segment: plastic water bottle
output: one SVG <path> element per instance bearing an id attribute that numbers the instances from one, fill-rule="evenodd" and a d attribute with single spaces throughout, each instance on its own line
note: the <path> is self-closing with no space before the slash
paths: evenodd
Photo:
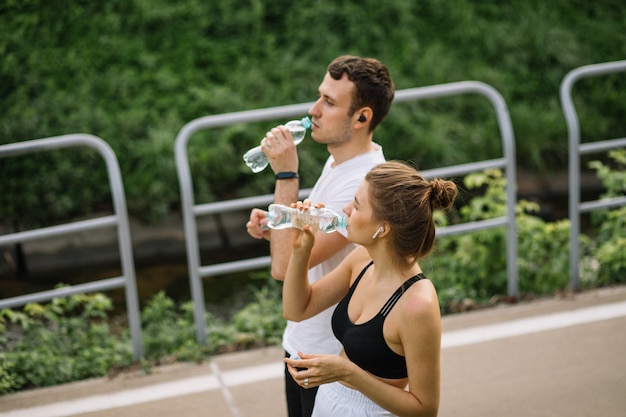
<path id="1" fill-rule="evenodd" d="M 247 166 L 250 167 L 253 173 L 257 173 L 265 169 L 269 162 L 266 156 L 262 150 L 260 145 L 249 150 L 244 154 L 243 158 Z M 297 145 L 303 140 L 306 134 L 306 130 L 311 127 L 312 123 L 309 117 L 305 117 L 300 120 L 293 120 L 286 123 L 285 125 L 293 135 L 295 145 Z"/>
<path id="2" fill-rule="evenodd" d="M 345 229 L 347 225 L 347 220 L 345 216 L 341 216 L 330 209 L 326 208 L 317 208 L 311 207 L 307 210 L 298 209 L 278 204 L 272 204 L 268 206 L 267 221 L 267 226 L 271 229 L 277 229 L 294 228 L 303 229 L 304 225 L 309 224 L 313 230 L 320 230 L 327 233 L 333 232 L 340 228 Z"/>

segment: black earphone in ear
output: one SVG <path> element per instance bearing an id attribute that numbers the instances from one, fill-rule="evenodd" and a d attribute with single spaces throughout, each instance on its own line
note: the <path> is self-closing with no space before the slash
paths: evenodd
<path id="1" fill-rule="evenodd" d="M 364 115 L 360 115 L 358 119 L 359 122 L 364 122 L 366 121 L 366 117 Z"/>

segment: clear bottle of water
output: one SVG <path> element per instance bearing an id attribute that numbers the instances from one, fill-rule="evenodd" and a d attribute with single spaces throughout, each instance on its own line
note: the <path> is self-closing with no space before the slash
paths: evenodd
<path id="1" fill-rule="evenodd" d="M 257 173 L 265 169 L 269 162 L 266 156 L 259 145 L 247 151 L 243 156 L 243 158 L 247 166 L 250 167 L 253 173 Z M 305 117 L 300 120 L 293 120 L 286 123 L 285 126 L 289 129 L 293 136 L 295 145 L 298 145 L 304 138 L 306 134 L 306 130 L 311 127 L 312 123 L 309 117 Z"/>
<path id="2" fill-rule="evenodd" d="M 303 229 L 304 225 L 309 224 L 313 231 L 318 230 L 328 233 L 334 232 L 338 229 L 345 229 L 347 225 L 347 220 L 345 216 L 341 216 L 330 209 L 326 208 L 317 208 L 311 207 L 307 210 L 298 209 L 278 204 L 272 204 L 268 206 L 267 221 L 267 227 L 271 229 L 277 229 L 294 228 Z"/>

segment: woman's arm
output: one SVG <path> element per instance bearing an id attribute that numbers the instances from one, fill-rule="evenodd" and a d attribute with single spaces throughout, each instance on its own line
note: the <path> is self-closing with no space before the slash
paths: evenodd
<path id="1" fill-rule="evenodd" d="M 308 268 L 311 251 L 315 241 L 314 237 L 309 225 L 306 225 L 303 231 L 293 229 L 292 251 L 288 263 L 283 284 L 283 314 L 286 319 L 294 321 L 300 321 L 307 309 L 311 296 L 311 286 L 308 279 Z"/>
<path id="2" fill-rule="evenodd" d="M 406 360 L 409 382 L 409 392 L 417 403 L 405 403 L 410 407 L 404 408 L 402 403 L 397 403 L 398 409 L 391 411 L 399 415 L 436 416 L 439 408 L 440 394 L 440 366 L 441 344 L 441 315 L 436 291 L 431 281 L 424 279 L 413 285 L 407 294 L 409 296 L 399 312 L 399 335 Z"/>
<path id="3" fill-rule="evenodd" d="M 355 267 L 364 263 L 369 256 L 363 247 L 359 247 L 352 251 L 336 268 L 312 285 L 308 282 L 308 269 L 309 259 L 314 239 L 307 225 L 304 232 L 294 229 L 293 251 L 288 265 L 283 287 L 283 314 L 286 319 L 294 321 L 301 321 L 314 316 L 339 302 L 348 291 Z"/>

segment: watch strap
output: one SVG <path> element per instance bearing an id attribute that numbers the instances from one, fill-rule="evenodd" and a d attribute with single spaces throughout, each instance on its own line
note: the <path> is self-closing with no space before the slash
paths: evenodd
<path id="1" fill-rule="evenodd" d="M 289 179 L 298 179 L 299 177 L 298 173 L 296 172 L 280 172 L 276 174 L 276 180 Z"/>

